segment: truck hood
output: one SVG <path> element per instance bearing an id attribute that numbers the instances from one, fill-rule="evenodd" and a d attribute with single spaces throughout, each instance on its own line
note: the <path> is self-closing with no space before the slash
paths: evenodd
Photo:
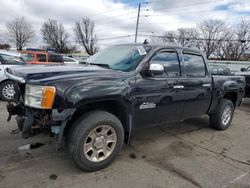
<path id="1" fill-rule="evenodd" d="M 117 75 L 116 71 L 109 69 L 93 65 L 56 65 L 52 64 L 54 65 L 32 65 L 18 66 L 11 67 L 6 70 L 7 72 L 7 76 L 8 76 L 12 79 L 24 82 L 37 81 L 54 80 L 61 79 L 59 80 L 66 79 L 83 76 L 85 77 L 89 75 L 90 76 L 101 76 L 110 75 L 108 76 L 109 78 L 111 74 L 113 76 Z M 20 78 L 19 80 L 17 79 Z"/>

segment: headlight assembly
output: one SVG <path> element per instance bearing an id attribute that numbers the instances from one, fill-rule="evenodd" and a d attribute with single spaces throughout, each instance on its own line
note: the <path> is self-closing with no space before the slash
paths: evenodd
<path id="1" fill-rule="evenodd" d="M 52 86 L 46 86 L 28 85 L 27 83 L 25 90 L 25 105 L 31 107 L 43 109 L 51 109 L 53 105 L 54 100 L 56 91 L 56 88 Z"/>

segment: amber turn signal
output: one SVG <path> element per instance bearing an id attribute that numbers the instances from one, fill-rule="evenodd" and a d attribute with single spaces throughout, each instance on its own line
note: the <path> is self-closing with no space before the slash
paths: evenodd
<path id="1" fill-rule="evenodd" d="M 41 108 L 46 109 L 51 109 L 54 101 L 55 93 L 56 92 L 55 87 L 47 86 L 45 87 L 44 88 L 42 92 L 42 95 Z"/>

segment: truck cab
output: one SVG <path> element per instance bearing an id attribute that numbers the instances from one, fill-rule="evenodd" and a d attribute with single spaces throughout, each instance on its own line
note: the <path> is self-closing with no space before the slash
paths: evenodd
<path id="1" fill-rule="evenodd" d="M 28 64 L 40 64 L 57 63 L 63 63 L 63 56 L 59 54 L 52 52 L 43 51 L 37 50 L 29 50 L 25 51 L 21 51 L 22 57 Z"/>

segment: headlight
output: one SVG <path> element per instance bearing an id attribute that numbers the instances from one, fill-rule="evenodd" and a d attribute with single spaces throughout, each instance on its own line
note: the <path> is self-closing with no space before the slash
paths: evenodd
<path id="1" fill-rule="evenodd" d="M 36 108 L 47 109 L 51 109 L 53 104 L 56 91 L 56 88 L 52 86 L 42 86 L 30 85 L 26 85 L 25 94 L 25 105 L 28 106 Z"/>

